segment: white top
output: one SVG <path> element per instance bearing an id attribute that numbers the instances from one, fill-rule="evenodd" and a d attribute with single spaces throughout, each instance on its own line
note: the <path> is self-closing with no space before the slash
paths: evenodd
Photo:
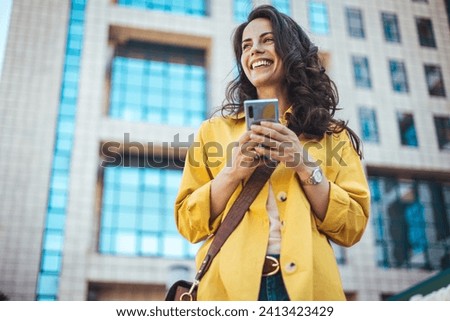
<path id="1" fill-rule="evenodd" d="M 271 185 L 269 181 L 269 193 L 266 205 L 266 208 L 268 213 L 270 224 L 269 233 L 269 237 L 267 250 L 267 254 L 280 254 L 281 242 L 281 224 L 278 210 L 274 193 Z"/>

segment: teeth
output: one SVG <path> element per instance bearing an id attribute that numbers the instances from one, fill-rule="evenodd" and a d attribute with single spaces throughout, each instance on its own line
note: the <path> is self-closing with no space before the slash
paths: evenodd
<path id="1" fill-rule="evenodd" d="M 259 60 L 255 62 L 252 65 L 252 69 L 262 66 L 268 66 L 272 64 L 272 62 L 268 60 Z"/>

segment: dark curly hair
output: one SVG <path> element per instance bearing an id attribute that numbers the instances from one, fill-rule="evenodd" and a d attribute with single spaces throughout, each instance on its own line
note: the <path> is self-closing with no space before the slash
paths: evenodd
<path id="1" fill-rule="evenodd" d="M 234 32 L 233 42 L 238 74 L 227 86 L 225 100 L 221 110 L 222 115 L 228 114 L 236 115 L 243 110 L 243 101 L 249 99 L 257 99 L 256 89 L 246 76 L 240 63 L 242 52 L 242 37 L 244 29 L 253 20 L 259 18 L 265 18 L 271 21 L 275 42 L 275 49 L 278 55 L 282 57 L 285 76 L 284 82 L 287 89 L 288 99 L 293 108 L 293 114 L 287 114 L 288 127 L 298 135 L 302 134 L 308 138 L 315 139 L 321 139 L 325 134 L 329 135 L 347 130 L 350 136 L 353 145 L 359 156 L 362 158 L 361 141 L 354 131 L 350 129 L 345 121 L 336 119 L 334 117 L 338 102 L 338 93 L 334 82 L 330 79 L 321 63 L 318 53 L 318 47 L 313 44 L 307 35 L 293 19 L 269 5 L 263 5 L 254 9 L 248 16 L 247 21 L 238 26 Z"/>

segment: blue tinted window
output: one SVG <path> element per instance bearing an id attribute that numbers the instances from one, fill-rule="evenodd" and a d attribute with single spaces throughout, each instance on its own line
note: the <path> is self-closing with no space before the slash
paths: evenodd
<path id="1" fill-rule="evenodd" d="M 150 167 L 141 168 L 135 167 L 105 167 L 104 172 L 102 210 L 99 244 L 99 252 L 103 254 L 138 256 L 156 256 L 178 258 L 191 258 L 198 247 L 189 243 L 180 236 L 176 228 L 173 214 L 174 210 L 173 206 L 180 182 L 182 172 L 177 169 L 166 169 Z"/>
<path id="2" fill-rule="evenodd" d="M 115 56 L 112 65 L 109 116 L 117 118 L 133 121 L 143 121 L 162 124 L 197 127 L 206 116 L 206 71 L 204 66 L 197 63 L 203 63 L 203 55 L 196 53 L 190 56 L 189 51 L 182 48 L 175 48 L 167 49 L 164 57 L 159 53 L 162 49 L 157 46 L 148 45 L 148 59 L 137 58 L 126 56 Z M 156 53 L 151 53 L 153 48 Z"/>
<path id="3" fill-rule="evenodd" d="M 399 26 L 396 14 L 384 13 L 382 13 L 382 22 L 384 31 L 385 39 L 388 42 L 394 42 L 398 43 L 401 42 L 401 39 Z"/>
<path id="4" fill-rule="evenodd" d="M 377 143 L 379 142 L 378 129 L 376 118 L 376 114 L 375 110 L 367 108 L 359 108 L 359 113 L 360 122 L 362 137 L 363 141 L 368 142 L 372 142 Z"/>
<path id="5" fill-rule="evenodd" d="M 45 299 L 50 300 L 56 297 L 58 292 L 59 278 L 60 277 L 56 274 L 41 273 L 39 277 L 38 276 L 37 289 L 37 293 L 38 297 L 44 296 L 48 296 Z"/>
<path id="6" fill-rule="evenodd" d="M 406 71 L 404 63 L 399 61 L 394 60 L 390 60 L 389 62 L 391 78 L 392 87 L 394 91 L 399 92 L 408 92 L 409 90 Z"/>
<path id="7" fill-rule="evenodd" d="M 252 0 L 233 0 L 233 12 L 234 20 L 237 22 L 243 22 L 247 20 L 247 17 L 251 10 L 252 10 L 253 6 Z"/>
<path id="8" fill-rule="evenodd" d="M 366 88 L 372 88 L 371 81 L 368 58 L 364 57 L 354 56 L 353 55 L 352 60 L 354 74 L 355 84 L 357 87 Z"/>
<path id="9" fill-rule="evenodd" d="M 360 9 L 352 8 L 346 8 L 346 13 L 348 32 L 351 37 L 358 38 L 365 38 L 364 28 L 363 23 L 362 11 Z"/>
<path id="10" fill-rule="evenodd" d="M 323 34 L 321 35 L 329 34 L 330 29 L 329 24 L 328 9 L 326 4 L 322 2 L 318 1 L 309 1 L 308 8 L 308 14 L 311 31 L 317 34 Z"/>
<path id="11" fill-rule="evenodd" d="M 279 11 L 288 15 L 292 14 L 291 13 L 290 4 L 290 0 L 272 0 L 272 5 L 278 9 Z"/>
<path id="12" fill-rule="evenodd" d="M 418 146 L 418 142 L 416 132 L 414 119 L 412 114 L 402 113 L 399 112 L 397 115 L 398 123 L 400 132 L 401 142 L 402 145 L 407 146 L 417 147 Z"/>
<path id="13" fill-rule="evenodd" d="M 165 11 L 169 12 L 189 15 L 202 16 L 207 16 L 207 8 L 208 0 L 119 0 L 116 2 L 120 5 L 146 9 L 151 10 Z"/>

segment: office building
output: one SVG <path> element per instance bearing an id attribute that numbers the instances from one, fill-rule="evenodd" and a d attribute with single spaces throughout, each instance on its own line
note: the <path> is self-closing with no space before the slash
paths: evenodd
<path id="1" fill-rule="evenodd" d="M 440 0 L 396 0 L 374 1 L 342 0 L 197 0 L 193 1 L 159 0 L 13 0 L 0 85 L 0 290 L 12 300 L 162 300 L 168 283 L 178 277 L 192 277 L 195 271 L 193 261 L 198 245 L 190 244 L 179 236 L 174 223 L 173 204 L 180 180 L 184 154 L 199 124 L 222 104 L 226 85 L 234 75 L 234 62 L 231 45 L 231 32 L 246 16 L 252 6 L 269 3 L 293 17 L 318 45 L 329 75 L 336 82 L 340 96 L 340 118 L 346 119 L 364 141 L 364 163 L 372 193 L 372 208 L 367 230 L 360 242 L 350 249 L 334 246 L 346 294 L 350 300 L 383 300 L 449 267 L 450 231 L 450 38 L 445 2 Z"/>

